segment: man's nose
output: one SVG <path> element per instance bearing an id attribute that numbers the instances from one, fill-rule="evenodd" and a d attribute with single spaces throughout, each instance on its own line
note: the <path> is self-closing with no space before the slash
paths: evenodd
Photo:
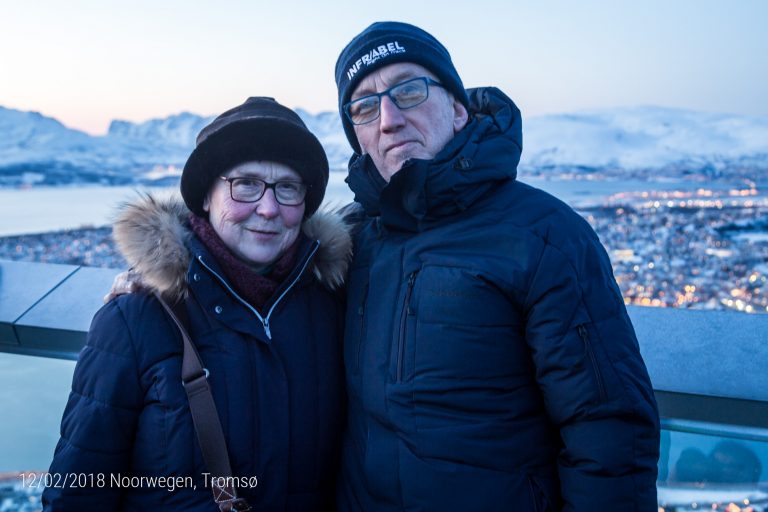
<path id="1" fill-rule="evenodd" d="M 279 203 L 277 202 L 274 189 L 267 189 L 262 197 L 256 204 L 256 213 L 261 216 L 270 219 L 279 215 Z"/>
<path id="2" fill-rule="evenodd" d="M 381 99 L 380 108 L 380 127 L 381 131 L 390 131 L 395 130 L 401 127 L 405 124 L 405 118 L 402 112 L 388 96 L 384 95 Z"/>

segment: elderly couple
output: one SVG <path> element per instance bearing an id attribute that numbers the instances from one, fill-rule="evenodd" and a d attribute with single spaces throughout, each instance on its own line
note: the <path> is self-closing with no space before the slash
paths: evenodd
<path id="1" fill-rule="evenodd" d="M 127 260 L 141 276 L 142 289 L 110 301 L 97 313 L 78 362 L 51 473 L 105 475 L 104 485 L 49 487 L 43 495 L 46 510 L 226 510 L 246 507 L 214 498 L 204 478 L 209 474 L 181 379 L 182 351 L 181 333 L 152 291 L 181 307 L 208 377 L 233 475 L 255 484 L 238 486 L 240 500 L 259 511 L 519 511 L 656 510 L 655 487 L 659 437 L 658 413 L 649 379 L 606 253 L 588 224 L 558 199 L 515 180 L 522 140 L 520 111 L 498 88 L 465 89 L 446 48 L 429 33 L 407 23 L 378 22 L 365 29 L 344 48 L 336 64 L 339 110 L 353 152 L 347 180 L 356 201 L 341 214 L 319 212 L 329 174 L 324 149 L 295 113 L 268 98 L 253 98 L 218 117 L 201 132 L 180 179 L 185 206 L 146 199 L 124 208 L 114 234 Z M 110 484 L 112 474 L 148 477 L 186 477 L 188 484 L 171 489 L 149 484 L 126 488 Z"/>

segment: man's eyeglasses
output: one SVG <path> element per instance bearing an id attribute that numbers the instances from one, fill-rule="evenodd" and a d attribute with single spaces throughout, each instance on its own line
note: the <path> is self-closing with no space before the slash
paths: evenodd
<path id="1" fill-rule="evenodd" d="M 417 77 L 397 84 L 381 92 L 365 96 L 346 103 L 343 107 L 345 113 L 354 126 L 369 123 L 379 118 L 381 101 L 382 96 L 388 96 L 399 109 L 407 109 L 415 107 L 427 100 L 429 96 L 429 85 L 444 87 L 440 83 L 428 77 Z"/>
<path id="2" fill-rule="evenodd" d="M 229 183 L 230 187 L 230 195 L 233 201 L 244 203 L 251 203 L 259 201 L 264 195 L 267 189 L 273 189 L 277 203 L 286 206 L 297 206 L 303 203 L 308 189 L 307 185 L 299 181 L 291 181 L 289 180 L 270 183 L 258 178 L 252 177 L 228 177 L 220 176 L 219 178 Z"/>

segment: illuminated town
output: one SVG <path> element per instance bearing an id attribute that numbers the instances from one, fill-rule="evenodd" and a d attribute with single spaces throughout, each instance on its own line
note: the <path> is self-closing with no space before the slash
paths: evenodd
<path id="1" fill-rule="evenodd" d="M 729 309 L 750 313 L 767 313 L 768 309 L 768 198 L 761 196 L 755 187 L 738 190 L 715 191 L 703 188 L 690 192 L 647 192 L 615 194 L 601 205 L 577 208 L 594 228 L 609 252 L 616 277 L 626 304 L 661 307 L 679 307 L 697 309 Z"/>

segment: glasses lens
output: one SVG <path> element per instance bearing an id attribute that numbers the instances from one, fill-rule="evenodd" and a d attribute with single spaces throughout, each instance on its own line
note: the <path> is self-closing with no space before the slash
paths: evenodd
<path id="1" fill-rule="evenodd" d="M 354 124 L 363 124 L 371 121 L 378 117 L 379 112 L 380 98 L 377 96 L 368 96 L 352 101 L 348 107 L 348 111 L 350 118 Z"/>
<path id="2" fill-rule="evenodd" d="M 404 109 L 414 107 L 424 102 L 428 97 L 428 86 L 425 78 L 418 78 L 404 82 L 393 87 L 390 91 L 390 96 L 398 108 Z"/>
<path id="3" fill-rule="evenodd" d="M 353 124 L 365 124 L 377 119 L 380 113 L 381 96 L 385 94 L 389 96 L 396 106 L 401 109 L 406 109 L 414 107 L 422 103 L 428 99 L 429 93 L 429 86 L 428 79 L 424 77 L 418 77 L 396 85 L 389 89 L 377 94 L 357 99 L 347 104 L 346 111 Z M 436 86 L 440 84 L 433 82 Z"/>
<path id="4" fill-rule="evenodd" d="M 306 192 L 306 187 L 303 183 L 295 181 L 281 181 L 276 183 L 274 188 L 277 200 L 281 204 L 291 206 L 301 204 L 305 198 Z"/>
<path id="5" fill-rule="evenodd" d="M 231 191 L 233 200 L 243 202 L 254 202 L 261 198 L 264 193 L 266 183 L 260 179 L 243 177 L 244 178 L 235 178 L 231 179 Z"/>

